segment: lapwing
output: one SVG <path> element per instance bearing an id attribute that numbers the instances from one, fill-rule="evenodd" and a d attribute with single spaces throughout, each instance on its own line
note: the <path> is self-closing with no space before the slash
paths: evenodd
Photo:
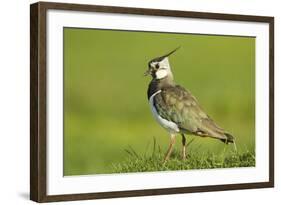
<path id="1" fill-rule="evenodd" d="M 216 138 L 227 144 L 230 143 L 234 143 L 234 139 L 233 135 L 218 126 L 206 113 L 199 104 L 196 98 L 191 93 L 183 87 L 175 83 L 168 57 L 175 52 L 179 48 L 177 48 L 167 54 L 153 59 L 148 64 L 148 69 L 144 75 L 151 75 L 152 79 L 148 87 L 147 94 L 148 99 L 151 110 L 154 117 L 159 124 L 169 132 L 170 136 L 170 141 L 168 149 L 164 159 L 164 163 L 170 158 L 176 139 L 176 135 L 179 134 L 182 136 L 182 159 L 186 159 L 186 139 L 185 134 L 195 135 L 195 136 Z"/>

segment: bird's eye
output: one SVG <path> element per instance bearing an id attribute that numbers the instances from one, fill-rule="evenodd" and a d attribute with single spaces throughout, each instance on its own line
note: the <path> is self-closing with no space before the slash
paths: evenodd
<path id="1" fill-rule="evenodd" d="M 159 69 L 159 64 L 157 64 L 155 65 L 156 69 Z"/>

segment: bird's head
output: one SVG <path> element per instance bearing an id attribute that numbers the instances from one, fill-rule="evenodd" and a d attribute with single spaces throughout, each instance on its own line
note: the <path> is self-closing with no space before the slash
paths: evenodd
<path id="1" fill-rule="evenodd" d="M 179 47 L 175 49 L 167 54 L 160 57 L 155 58 L 148 62 L 148 69 L 144 74 L 145 76 L 150 75 L 155 79 L 162 79 L 168 77 L 174 78 L 173 77 L 173 73 L 172 75 L 171 69 L 168 58 L 169 56 L 179 49 Z"/>

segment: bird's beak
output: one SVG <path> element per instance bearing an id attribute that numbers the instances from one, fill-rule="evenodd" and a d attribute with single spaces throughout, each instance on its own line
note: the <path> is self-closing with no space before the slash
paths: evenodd
<path id="1" fill-rule="evenodd" d="M 144 76 L 148 76 L 150 73 L 150 69 L 149 69 L 145 71 Z"/>

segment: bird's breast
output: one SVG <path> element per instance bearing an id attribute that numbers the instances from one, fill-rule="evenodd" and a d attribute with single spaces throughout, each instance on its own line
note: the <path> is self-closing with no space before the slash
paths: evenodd
<path id="1" fill-rule="evenodd" d="M 152 94 L 149 98 L 149 103 L 153 116 L 159 124 L 169 132 L 172 133 L 178 133 L 180 130 L 177 125 L 177 124 L 164 118 L 160 116 L 154 104 L 155 96 L 161 93 L 161 90 L 158 90 L 158 91 Z"/>

